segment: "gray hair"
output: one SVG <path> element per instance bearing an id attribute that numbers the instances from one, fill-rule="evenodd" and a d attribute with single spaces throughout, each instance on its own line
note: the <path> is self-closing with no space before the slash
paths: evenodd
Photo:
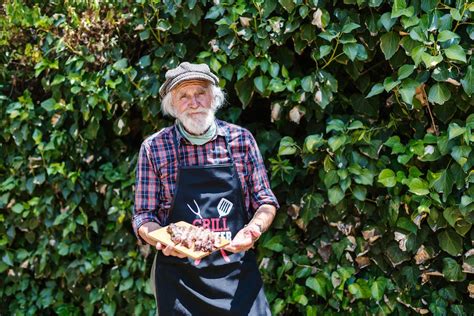
<path id="1" fill-rule="evenodd" d="M 212 95 L 211 108 L 216 113 L 223 105 L 225 101 L 225 94 L 223 90 L 219 87 L 213 84 L 209 84 L 208 86 Z M 161 104 L 161 108 L 163 115 L 168 116 L 172 116 L 170 117 L 176 118 L 176 114 L 172 102 L 172 91 L 169 91 L 163 98 Z"/>

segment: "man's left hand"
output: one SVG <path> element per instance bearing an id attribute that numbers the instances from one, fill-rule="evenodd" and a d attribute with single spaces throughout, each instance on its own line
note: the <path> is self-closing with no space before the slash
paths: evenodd
<path id="1" fill-rule="evenodd" d="M 261 234 L 260 228 L 256 225 L 251 224 L 241 229 L 236 235 L 229 245 L 227 245 L 224 249 L 231 252 L 236 253 L 246 251 L 254 246 L 254 244 Z"/>

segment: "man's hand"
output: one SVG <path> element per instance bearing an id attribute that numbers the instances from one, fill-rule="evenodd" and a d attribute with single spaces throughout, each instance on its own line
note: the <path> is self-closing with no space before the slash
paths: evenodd
<path id="1" fill-rule="evenodd" d="M 276 213 L 276 209 L 273 205 L 263 204 L 258 208 L 249 224 L 240 230 L 236 235 L 229 245 L 224 248 L 225 250 L 236 253 L 237 252 L 245 251 L 253 247 L 255 242 L 260 236 L 264 232 L 268 229 L 272 222 L 274 218 Z"/>
<path id="2" fill-rule="evenodd" d="M 149 233 L 158 229 L 162 227 L 156 223 L 152 222 L 149 222 L 144 224 L 139 228 L 138 232 L 141 237 L 148 243 L 153 246 L 156 247 L 157 250 L 161 250 L 164 255 L 167 256 L 175 256 L 181 258 L 187 257 L 185 255 L 175 250 L 173 246 L 168 246 L 159 242 L 157 242 L 151 238 L 149 237 Z"/>
<path id="3" fill-rule="evenodd" d="M 236 235 L 229 245 L 227 245 L 224 249 L 231 252 L 236 253 L 248 250 L 254 246 L 254 244 L 261 234 L 260 228 L 256 225 L 250 223 L 249 225 L 241 229 Z"/>

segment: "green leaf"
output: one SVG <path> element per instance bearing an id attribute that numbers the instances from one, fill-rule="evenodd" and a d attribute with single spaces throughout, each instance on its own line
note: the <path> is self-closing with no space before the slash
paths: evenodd
<path id="1" fill-rule="evenodd" d="M 24 207 L 22 203 L 15 203 L 12 207 L 11 209 L 14 213 L 19 214 L 23 213 Z"/>
<path id="2" fill-rule="evenodd" d="M 343 51 L 348 58 L 352 61 L 354 61 L 357 56 L 358 52 L 358 45 L 354 43 L 343 44 Z"/>
<path id="3" fill-rule="evenodd" d="M 399 217 L 397 221 L 396 226 L 412 233 L 416 235 L 418 229 L 416 225 L 414 224 L 412 220 L 406 217 Z"/>
<path id="4" fill-rule="evenodd" d="M 313 92 L 314 88 L 314 84 L 313 77 L 311 76 L 305 76 L 301 81 L 301 87 L 302 87 L 304 91 L 309 92 Z"/>
<path id="5" fill-rule="evenodd" d="M 381 171 L 378 177 L 378 182 L 382 183 L 385 187 L 394 187 L 396 184 L 397 183 L 395 173 L 390 169 L 385 169 Z"/>
<path id="6" fill-rule="evenodd" d="M 163 19 L 159 19 L 157 24 L 156 27 L 159 31 L 164 32 L 165 32 L 171 29 L 172 27 L 172 26 L 168 20 Z"/>
<path id="7" fill-rule="evenodd" d="M 438 193 L 442 193 L 446 196 L 447 196 L 451 193 L 454 182 L 452 178 L 448 169 L 444 169 L 439 177 L 433 182 L 433 186 Z"/>
<path id="8" fill-rule="evenodd" d="M 463 242 L 462 238 L 455 232 L 451 229 L 448 228 L 437 235 L 438 241 L 441 248 L 443 250 L 453 256 L 457 256 L 461 254 L 462 250 Z"/>
<path id="9" fill-rule="evenodd" d="M 328 143 L 329 146 L 333 152 L 335 152 L 345 144 L 347 140 L 347 136 L 345 135 L 336 135 L 329 138 Z"/>
<path id="10" fill-rule="evenodd" d="M 378 7 L 382 4 L 383 0 L 369 0 L 368 3 L 369 7 Z"/>
<path id="11" fill-rule="evenodd" d="M 443 104 L 451 98 L 451 93 L 450 91 L 444 83 L 435 83 L 430 89 L 428 94 L 428 98 L 429 102 L 439 104 Z"/>
<path id="12" fill-rule="evenodd" d="M 443 56 L 440 54 L 433 56 L 430 54 L 423 52 L 421 55 L 421 59 L 422 59 L 424 63 L 427 68 L 432 68 L 439 64 L 439 63 L 443 61 Z"/>
<path id="13" fill-rule="evenodd" d="M 254 84 L 258 92 L 262 93 L 262 95 L 265 91 L 269 83 L 269 81 L 268 77 L 264 76 L 259 76 L 255 78 L 254 79 Z"/>
<path id="14" fill-rule="evenodd" d="M 316 193 L 310 193 L 312 194 L 308 194 L 303 197 L 304 204 L 303 209 L 301 212 L 301 216 L 300 216 L 303 221 L 305 225 L 308 225 L 312 219 L 314 219 L 319 213 L 321 208 L 325 203 L 324 196 L 323 198 L 322 194 Z"/>
<path id="15" fill-rule="evenodd" d="M 324 183 L 327 189 L 328 188 L 329 188 L 340 181 L 340 178 L 336 170 L 329 170 L 324 177 Z"/>
<path id="16" fill-rule="evenodd" d="M 446 303 L 443 301 L 441 302 L 445 303 L 442 305 L 438 303 L 440 302 L 434 301 L 430 304 L 429 305 L 429 310 L 432 312 L 433 316 L 444 316 L 448 315 L 446 307 Z"/>
<path id="17" fill-rule="evenodd" d="M 461 127 L 456 123 L 450 123 L 448 129 L 448 139 L 450 140 L 455 138 L 465 133 L 466 132 L 466 128 L 465 127 Z"/>
<path id="18" fill-rule="evenodd" d="M 383 26 L 388 33 L 396 22 L 398 20 L 395 18 L 391 18 L 391 16 L 390 12 L 386 12 L 381 16 L 380 21 L 380 22 Z"/>
<path id="19" fill-rule="evenodd" d="M 314 55 L 315 60 L 318 60 L 323 58 L 328 55 L 329 55 L 333 48 L 329 45 L 323 45 L 319 47 L 319 55 L 317 51 Z"/>
<path id="20" fill-rule="evenodd" d="M 275 235 L 270 239 L 265 242 L 264 241 L 263 247 L 264 247 L 273 251 L 277 252 L 281 252 L 284 248 L 282 244 L 281 243 L 282 238 L 281 235 Z"/>
<path id="21" fill-rule="evenodd" d="M 428 13 L 437 7 L 438 1 L 436 0 L 426 0 L 421 3 L 421 8 L 423 11 Z"/>
<path id="22" fill-rule="evenodd" d="M 444 30 L 440 32 L 437 38 L 437 39 L 439 42 L 443 42 L 454 39 L 459 39 L 460 37 L 459 35 L 451 31 L 447 30 Z"/>
<path id="23" fill-rule="evenodd" d="M 365 201 L 367 193 L 367 189 L 365 186 L 359 185 L 355 185 L 355 186 L 352 191 L 354 198 L 360 201 Z"/>
<path id="24" fill-rule="evenodd" d="M 414 8 L 410 6 L 411 7 L 407 8 L 406 0 L 394 0 L 392 8 L 391 17 L 394 18 L 402 16 L 411 17 L 414 13 Z"/>
<path id="25" fill-rule="evenodd" d="M 361 168 L 360 174 L 354 176 L 354 179 L 356 183 L 364 185 L 372 185 L 373 183 L 374 174 L 368 169 L 367 168 L 363 168 L 362 170 Z"/>
<path id="26" fill-rule="evenodd" d="M 53 98 L 49 98 L 41 103 L 41 107 L 45 109 L 45 110 L 49 112 L 55 110 L 56 108 L 56 100 Z"/>
<path id="27" fill-rule="evenodd" d="M 469 155 L 472 150 L 471 146 L 454 146 L 452 149 L 451 153 L 451 157 L 453 157 L 460 166 L 463 167 L 466 163 L 468 159 Z"/>
<path id="28" fill-rule="evenodd" d="M 362 279 L 357 279 L 357 283 L 353 283 L 348 285 L 348 290 L 351 294 L 355 296 L 356 299 L 365 299 L 370 297 L 371 296 L 371 292 L 370 288 L 369 288 L 366 280 Z"/>
<path id="29" fill-rule="evenodd" d="M 374 85 L 369 93 L 366 97 L 367 98 L 369 98 L 375 95 L 377 95 L 383 92 L 384 90 L 384 85 L 382 83 L 378 83 Z"/>
<path id="30" fill-rule="evenodd" d="M 406 78 L 410 76 L 413 72 L 415 68 L 415 65 L 411 65 L 407 64 L 408 65 L 403 65 L 403 66 L 399 68 L 398 73 L 398 80 L 401 80 Z"/>
<path id="31" fill-rule="evenodd" d="M 402 83 L 401 87 L 399 90 L 401 96 L 404 102 L 411 105 L 413 102 L 413 97 L 414 97 L 416 93 L 416 89 L 419 85 L 419 84 L 416 80 L 410 79 L 405 79 Z"/>
<path id="32" fill-rule="evenodd" d="M 443 215 L 446 220 L 449 224 L 451 227 L 452 225 L 453 229 L 458 221 L 463 219 L 461 212 L 457 208 L 453 207 L 449 207 L 443 211 Z"/>
<path id="33" fill-rule="evenodd" d="M 226 80 L 231 81 L 233 76 L 234 70 L 233 66 L 230 64 L 225 64 L 220 70 L 220 71 L 222 75 Z"/>
<path id="34" fill-rule="evenodd" d="M 280 65 L 278 63 L 274 62 L 270 65 L 270 67 L 269 71 L 271 76 L 273 77 L 277 77 L 279 73 L 280 69 Z"/>
<path id="35" fill-rule="evenodd" d="M 391 154 L 396 154 L 405 153 L 405 147 L 400 141 L 400 137 L 398 136 L 393 136 L 391 137 L 383 144 L 391 148 L 392 150 Z"/>
<path id="36" fill-rule="evenodd" d="M 150 65 L 151 63 L 150 55 L 146 55 L 141 58 L 140 57 L 139 64 L 140 68 L 144 69 L 146 67 Z"/>
<path id="37" fill-rule="evenodd" d="M 384 55 L 386 60 L 389 60 L 397 51 L 399 47 L 399 42 L 400 38 L 398 34 L 394 32 L 389 32 L 381 36 L 381 41 L 380 46 Z"/>
<path id="38" fill-rule="evenodd" d="M 389 244 L 391 245 L 387 247 L 385 251 L 385 254 L 389 260 L 392 266 L 395 267 L 406 261 L 410 260 L 411 258 L 407 253 L 400 250 L 398 244 Z"/>
<path id="39" fill-rule="evenodd" d="M 54 86 L 59 84 L 65 81 L 65 77 L 63 75 L 57 74 L 59 75 L 55 75 L 55 76 L 52 83 L 51 82 L 51 86 Z"/>
<path id="40" fill-rule="evenodd" d="M 354 30 L 360 27 L 360 25 L 352 22 L 348 22 L 350 23 L 345 23 L 343 27 L 341 32 L 344 33 L 350 33 Z"/>
<path id="41" fill-rule="evenodd" d="M 295 2 L 292 0 L 278 0 L 278 1 L 285 10 L 289 13 L 290 13 L 294 10 L 295 6 Z"/>
<path id="42" fill-rule="evenodd" d="M 419 178 L 412 178 L 408 184 L 409 190 L 411 192 L 417 195 L 421 196 L 429 194 L 429 187 L 427 182 Z"/>
<path id="43" fill-rule="evenodd" d="M 317 149 L 321 147 L 325 142 L 322 135 L 320 134 L 315 134 L 313 135 L 308 135 L 305 139 L 304 146 L 304 150 L 307 152 L 311 153 L 315 153 Z"/>
<path id="44" fill-rule="evenodd" d="M 254 86 L 252 81 L 247 79 L 242 80 L 238 81 L 235 84 L 235 89 L 237 93 L 237 95 L 242 104 L 244 109 L 245 109 L 248 104 L 249 104 L 254 92 Z"/>
<path id="45" fill-rule="evenodd" d="M 459 45 L 455 44 L 445 49 L 444 52 L 447 57 L 452 60 L 460 61 L 464 63 L 468 62 L 467 61 L 466 58 L 466 54 L 463 48 Z"/>
<path id="46" fill-rule="evenodd" d="M 7 265 L 13 267 L 14 265 L 13 260 L 13 256 L 11 252 L 7 251 L 6 251 L 4 255 L 2 257 L 2 261 Z"/>
<path id="47" fill-rule="evenodd" d="M 360 129 L 364 128 L 364 124 L 360 121 L 358 120 L 356 120 L 352 122 L 347 128 L 349 130 L 353 130 Z"/>
<path id="48" fill-rule="evenodd" d="M 291 155 L 295 154 L 297 150 L 297 146 L 293 138 L 288 136 L 284 136 L 280 141 L 280 147 L 279 145 L 278 155 L 282 156 L 287 155 Z"/>
<path id="49" fill-rule="evenodd" d="M 423 59 L 423 57 L 426 53 L 425 54 L 426 47 L 421 45 L 415 47 L 411 50 L 410 54 L 414 62 L 416 67 L 420 64 Z"/>
<path id="50" fill-rule="evenodd" d="M 305 285 L 309 288 L 316 292 L 316 294 L 324 298 L 325 300 L 327 297 L 327 286 L 328 280 L 321 275 L 317 275 L 316 277 L 310 277 L 306 280 Z"/>
<path id="51" fill-rule="evenodd" d="M 278 297 L 272 305 L 272 315 L 278 315 L 282 313 L 286 306 L 285 300 Z M 264 2 L 267 3 L 268 1 Z"/>
<path id="52" fill-rule="evenodd" d="M 461 266 L 454 259 L 447 257 L 443 259 L 443 268 L 442 272 L 444 276 L 444 278 L 451 282 L 460 282 L 465 280 L 466 276 L 466 274 L 462 272 Z"/>
<path id="53" fill-rule="evenodd" d="M 126 58 L 122 58 L 114 63 L 112 67 L 116 70 L 118 70 L 120 71 L 126 68 L 128 63 L 128 59 Z"/>
<path id="54" fill-rule="evenodd" d="M 459 304 L 451 304 L 450 307 L 452 314 L 458 316 L 468 316 L 468 314 L 466 313 L 464 308 L 463 305 Z M 454 299 L 453 300 L 454 302 Z"/>
<path id="55" fill-rule="evenodd" d="M 99 130 L 100 126 L 98 121 L 96 118 L 92 118 L 88 126 L 85 130 L 84 135 L 86 138 L 87 139 L 92 140 L 96 139 L 98 130 Z"/>
<path id="56" fill-rule="evenodd" d="M 281 92 L 287 89 L 287 85 L 279 78 L 272 78 L 269 84 L 269 89 L 274 92 Z"/>
<path id="57" fill-rule="evenodd" d="M 385 290 L 387 286 L 387 279 L 386 279 L 382 277 L 378 277 L 377 280 L 372 283 L 371 288 L 371 292 L 372 298 L 376 301 L 380 301 L 383 297 Z"/>
<path id="58" fill-rule="evenodd" d="M 344 193 L 339 186 L 334 186 L 328 190 L 328 194 L 329 202 L 333 205 L 335 205 L 342 201 L 344 197 Z"/>
<path id="59" fill-rule="evenodd" d="M 108 315 L 106 316 L 111 316 L 115 315 L 116 309 L 116 303 L 113 301 L 107 304 L 104 304 L 103 308 L 105 313 Z"/>
<path id="60" fill-rule="evenodd" d="M 332 131 L 341 132 L 343 132 L 345 128 L 345 125 L 343 121 L 339 119 L 331 119 L 326 125 L 326 133 L 328 133 Z"/>
<path id="61" fill-rule="evenodd" d="M 143 31 L 139 33 L 139 36 L 141 41 L 145 41 L 145 40 L 149 39 L 150 35 L 150 33 L 148 29 L 147 29 L 143 30 Z"/>
<path id="62" fill-rule="evenodd" d="M 387 77 L 384 81 L 384 83 L 383 83 L 385 91 L 388 92 L 392 90 L 400 84 L 400 82 L 399 80 L 395 81 L 390 77 Z"/>
<path id="63" fill-rule="evenodd" d="M 132 288 L 134 281 L 133 283 L 133 278 L 129 277 L 131 278 L 128 278 L 122 282 L 121 283 L 119 288 L 119 292 L 122 292 L 130 289 L 131 288 Z"/>
<path id="64" fill-rule="evenodd" d="M 462 80 L 461 78 L 461 83 L 466 94 L 470 96 L 474 93 L 474 69 L 472 65 L 469 65 L 466 72 L 465 76 Z"/>

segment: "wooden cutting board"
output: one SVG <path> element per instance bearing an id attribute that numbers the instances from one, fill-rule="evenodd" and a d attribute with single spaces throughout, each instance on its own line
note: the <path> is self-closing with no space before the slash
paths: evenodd
<path id="1" fill-rule="evenodd" d="M 187 248 L 181 245 L 176 245 L 171 241 L 171 237 L 167 230 L 167 226 L 166 226 L 152 232 L 148 235 L 153 239 L 163 244 L 174 246 L 176 250 L 184 254 L 188 257 L 194 259 L 200 259 L 210 254 L 212 252 L 195 251 L 192 249 Z M 231 242 L 224 238 L 220 238 L 220 242 L 218 250 L 224 247 Z M 174 223 L 179 226 L 193 226 L 185 221 L 179 221 L 181 222 Z"/>

